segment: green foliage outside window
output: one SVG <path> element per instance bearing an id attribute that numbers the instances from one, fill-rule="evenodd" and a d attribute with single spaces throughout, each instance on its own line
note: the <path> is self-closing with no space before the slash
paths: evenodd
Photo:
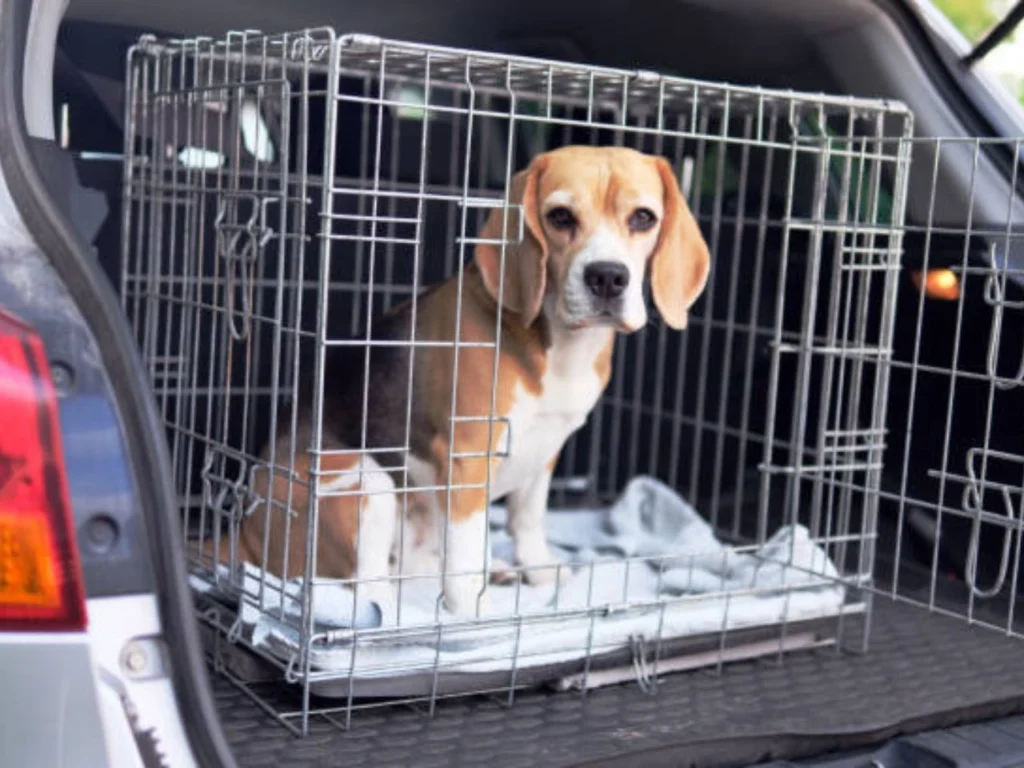
<path id="1" fill-rule="evenodd" d="M 977 43 L 1009 9 L 1012 4 L 1011 0 L 933 0 L 934 4 L 971 43 Z M 995 76 L 1024 105 L 1024 31 L 1019 27 L 1010 36 L 978 64 Z"/>

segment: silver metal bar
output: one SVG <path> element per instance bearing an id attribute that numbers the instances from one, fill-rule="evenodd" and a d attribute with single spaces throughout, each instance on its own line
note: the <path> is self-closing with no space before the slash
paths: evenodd
<path id="1" fill-rule="evenodd" d="M 707 468 L 702 466 L 703 444 L 701 433 L 707 408 L 707 393 L 709 376 L 705 375 L 698 379 L 696 412 L 698 417 L 698 424 L 694 434 L 691 456 L 690 498 L 699 498 L 699 473 L 701 469 L 706 473 Z M 727 147 L 718 144 L 716 154 L 714 185 L 715 191 L 712 198 L 712 218 L 710 238 L 708 244 L 711 251 L 718 253 L 721 237 L 721 213 L 723 204 L 725 163 Z M 714 314 L 718 271 L 711 272 L 703 301 L 704 307 L 698 368 L 703 371 L 708 371 L 711 347 L 711 332 L 710 321 Z M 728 93 L 721 118 L 723 134 L 727 129 L 730 117 Z M 719 527 L 719 509 L 713 503 L 710 515 L 710 521 L 713 527 Z"/>
<path id="2" fill-rule="evenodd" d="M 777 401 L 779 385 L 780 365 L 780 357 L 777 353 L 772 358 L 769 377 L 768 402 L 765 423 L 765 439 L 762 464 L 769 466 L 773 463 L 772 455 L 774 447 L 776 427 L 775 422 L 778 405 Z M 789 225 L 793 214 L 793 201 L 797 154 L 791 151 L 786 183 L 787 189 L 784 215 L 787 225 L 784 230 L 781 251 L 783 255 L 788 255 L 792 229 Z M 762 542 L 766 540 L 768 535 L 767 526 L 771 486 L 769 473 L 762 473 L 761 477 L 758 520 L 757 541 Z M 774 338 L 777 344 L 781 336 L 784 319 L 784 289 L 789 259 L 784 256 L 779 273 L 776 294 L 776 307 L 774 325 Z M 788 120 L 792 131 L 796 121 L 796 112 L 795 105 L 790 105 Z"/>
<path id="3" fill-rule="evenodd" d="M 746 456 L 751 439 L 749 435 L 753 389 L 753 374 L 757 340 L 758 321 L 762 297 L 762 285 L 768 225 L 768 214 L 775 156 L 775 149 L 766 149 L 764 159 L 764 172 L 761 190 L 761 207 L 759 212 L 756 239 L 754 272 L 751 287 L 750 313 L 744 329 L 747 336 L 747 342 L 743 369 L 746 373 L 743 387 L 739 433 L 739 445 L 733 484 L 736 490 L 731 534 L 734 540 L 740 538 L 741 516 L 745 494 L 743 474 L 747 465 Z M 770 138 L 774 139 L 778 129 L 778 113 L 773 109 L 769 118 L 768 129 Z M 759 123 L 763 116 L 763 108 L 758 110 Z"/>
<path id="4" fill-rule="evenodd" d="M 721 516 L 723 510 L 721 504 L 722 481 L 725 455 L 727 416 L 732 389 L 733 349 L 739 327 L 736 319 L 739 297 L 739 280 L 747 202 L 750 149 L 745 147 L 741 150 L 735 223 L 733 229 L 733 246 L 731 256 L 732 263 L 725 314 L 726 320 L 725 336 L 720 381 L 725 384 L 718 391 L 719 400 L 717 419 L 715 426 L 715 447 L 712 474 L 711 506 L 713 514 Z M 724 520 L 719 520 L 718 528 L 735 530 L 738 522 L 734 513 L 730 525 Z M 753 115 L 746 115 L 744 119 L 744 135 L 750 135 L 753 125 Z"/>
<path id="5" fill-rule="evenodd" d="M 303 710 L 302 727 L 303 733 L 308 732 L 309 689 L 308 678 L 312 662 L 310 657 L 314 620 L 311 590 L 304 590 L 301 597 L 301 624 L 303 635 L 300 643 L 298 664 L 307 679 L 303 689 Z M 331 272 L 332 248 L 327 236 L 329 232 L 329 219 L 322 219 L 320 228 L 321 240 L 319 256 L 320 287 L 316 298 L 317 314 L 316 326 L 317 340 L 327 339 L 327 314 L 330 298 L 325 288 Z M 323 427 L 325 347 L 321 345 L 314 359 L 314 390 L 312 394 L 312 432 L 310 449 L 323 445 Z M 318 526 L 320 489 L 317 483 L 309 495 L 307 507 L 307 535 L 305 545 L 304 576 L 308 584 L 317 574 L 317 549 L 316 542 Z M 335 127 L 337 119 L 336 100 L 332 99 L 328 102 L 323 144 L 324 163 L 326 168 L 334 168 L 337 139 Z M 323 189 L 320 209 L 330 215 L 333 205 L 333 198 L 327 189 Z M 333 67 L 328 73 L 328 92 L 336 94 L 338 87 L 337 75 Z M 310 461 L 310 474 L 315 477 L 321 472 L 320 456 L 313 454 Z M 338 60 L 341 51 L 333 39 L 329 48 L 332 62 Z M 293 438 L 292 449 L 296 447 Z"/>

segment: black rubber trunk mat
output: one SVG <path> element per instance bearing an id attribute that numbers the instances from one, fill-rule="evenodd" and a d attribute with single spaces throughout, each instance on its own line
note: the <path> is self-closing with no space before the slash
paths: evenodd
<path id="1" fill-rule="evenodd" d="M 879 765 L 885 768 L 1018 768 L 1024 764 L 1024 717 L 1016 716 L 920 733 L 891 740 L 878 748 L 798 761 L 773 761 L 764 768 L 866 768 Z"/>
<path id="2" fill-rule="evenodd" d="M 781 663 L 774 659 L 728 665 L 720 672 L 706 671 L 664 677 L 653 696 L 631 684 L 593 691 L 584 698 L 574 693 L 522 692 L 510 709 L 492 698 L 479 697 L 439 703 L 433 718 L 407 706 L 355 712 L 348 732 L 320 718 L 312 718 L 309 737 L 297 739 L 223 678 L 214 682 L 223 727 L 241 766 L 485 766 L 489 768 L 584 765 L 675 766 L 745 765 L 771 759 L 790 759 L 836 750 L 867 746 L 901 734 L 1024 712 L 1024 644 L 997 632 L 968 626 L 965 622 L 877 598 L 873 614 L 870 652 L 865 655 L 839 654 L 832 650 L 793 653 Z"/>

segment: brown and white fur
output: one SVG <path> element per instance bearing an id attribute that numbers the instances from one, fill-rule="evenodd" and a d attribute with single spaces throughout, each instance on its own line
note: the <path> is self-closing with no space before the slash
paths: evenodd
<path id="1" fill-rule="evenodd" d="M 311 476 L 311 390 L 298 402 L 297 433 L 292 442 L 289 415 L 280 417 L 281 433 L 263 453 L 276 466 L 272 489 L 264 473 L 253 490 L 271 503 L 258 505 L 241 523 L 238 556 L 290 578 L 305 573 L 309 489 L 319 482 L 315 575 L 357 579 L 372 598 L 388 600 L 393 560 L 402 562 L 403 575 L 445 566 L 442 597 L 449 611 L 466 615 L 487 610 L 487 509 L 489 502 L 505 496 L 516 563 L 530 583 L 548 583 L 556 578 L 555 561 L 545 540 L 544 519 L 552 473 L 563 444 L 583 424 L 608 383 L 615 332 L 636 332 L 648 323 L 643 284 L 649 278 L 655 305 L 669 327 L 684 329 L 688 310 L 703 290 L 709 270 L 709 252 L 667 161 L 629 149 L 571 146 L 542 154 L 513 178 L 508 194 L 509 208 L 495 208 L 478 237 L 473 263 L 465 267 L 461 283 L 456 276 L 372 322 L 372 340 L 446 342 L 414 349 L 400 344 L 370 347 L 365 422 L 365 452 L 352 450 L 363 445 L 365 347 L 332 347 L 327 350 L 319 479 Z M 399 524 L 403 493 L 410 499 L 404 529 Z M 500 328 L 496 382 L 494 354 Z M 293 475 L 288 468 L 292 451 L 296 457 Z"/>

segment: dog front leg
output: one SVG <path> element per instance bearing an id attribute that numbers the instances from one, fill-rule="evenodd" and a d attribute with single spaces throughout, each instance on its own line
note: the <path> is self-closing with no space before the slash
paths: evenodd
<path id="1" fill-rule="evenodd" d="M 446 608 L 452 613 L 460 615 L 482 615 L 490 610 L 490 602 L 487 587 L 487 572 L 489 553 L 486 480 L 487 475 L 485 462 L 477 459 L 456 462 L 451 491 L 439 492 L 439 501 L 447 522 L 442 534 L 443 568 L 443 597 Z"/>
<path id="2" fill-rule="evenodd" d="M 508 501 L 508 531 L 513 540 L 516 564 L 524 568 L 523 575 L 527 582 L 536 585 L 552 584 L 557 578 L 566 579 L 569 575 L 569 568 L 551 553 L 546 537 L 544 522 L 555 461 L 551 461 L 533 481 L 510 494 Z"/>
<path id="3" fill-rule="evenodd" d="M 487 589 L 487 518 L 486 509 L 474 509 L 469 515 L 459 519 L 452 517 L 449 522 L 445 549 L 444 602 L 450 612 L 460 615 L 481 615 L 489 611 L 490 603 Z"/>

